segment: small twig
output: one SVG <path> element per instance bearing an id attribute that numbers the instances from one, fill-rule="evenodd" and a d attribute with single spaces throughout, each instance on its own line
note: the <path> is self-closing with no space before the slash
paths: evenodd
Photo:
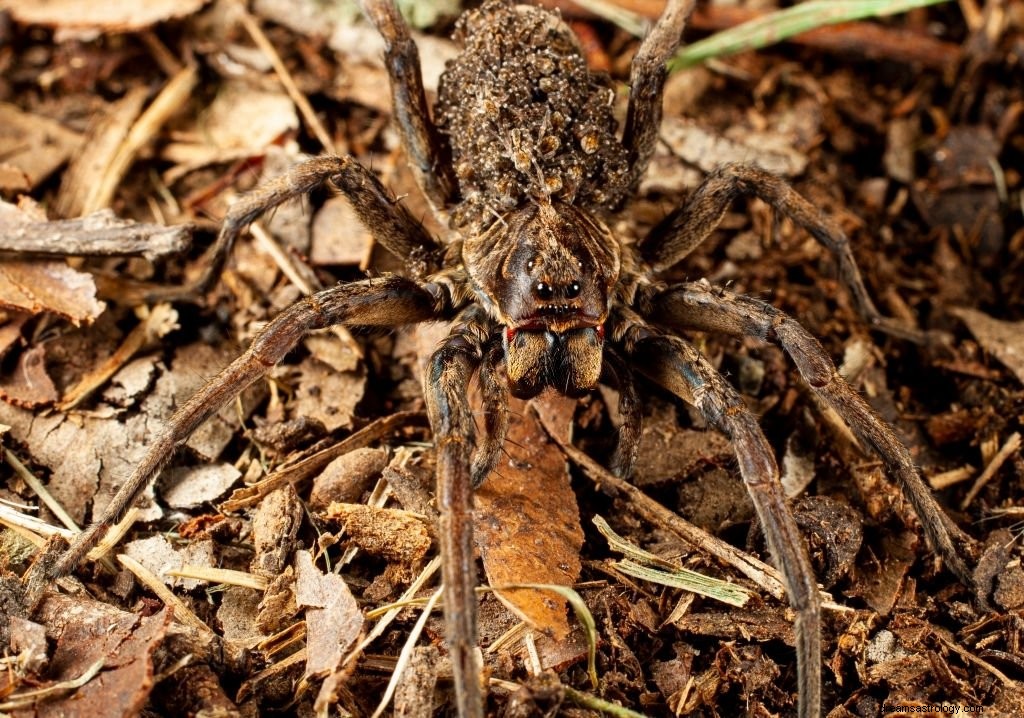
<path id="1" fill-rule="evenodd" d="M 1009 437 L 982 473 L 976 480 L 961 503 L 960 510 L 965 510 L 972 502 L 980 491 L 991 479 L 1009 457 L 1021 447 L 1021 436 L 1020 432 L 1013 432 Z"/>
<path id="2" fill-rule="evenodd" d="M 103 209 L 81 218 L 34 222 L 3 222 L 0 237 L 0 253 L 16 254 L 20 257 L 91 256 L 142 256 L 151 261 L 169 255 L 182 253 L 188 248 L 191 238 L 191 227 L 184 225 L 170 227 L 162 225 L 137 222 L 118 218 L 110 209 Z"/>
<path id="3" fill-rule="evenodd" d="M 927 481 L 933 490 L 941 490 L 957 483 L 965 481 L 973 476 L 977 470 L 974 466 L 966 465 L 927 477 Z"/>
<path id="4" fill-rule="evenodd" d="M 276 50 L 267 38 L 255 20 L 241 2 L 236 4 L 240 12 L 240 18 L 243 25 L 259 49 L 266 55 L 285 90 L 297 107 L 310 130 L 327 151 L 332 154 L 337 154 L 336 146 L 314 111 L 308 100 L 298 88 Z"/>

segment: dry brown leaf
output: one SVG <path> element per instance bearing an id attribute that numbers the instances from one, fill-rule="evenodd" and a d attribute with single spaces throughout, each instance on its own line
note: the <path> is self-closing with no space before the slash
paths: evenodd
<path id="1" fill-rule="evenodd" d="M 15 715 L 39 718 L 65 716 L 104 716 L 129 718 L 140 714 L 154 685 L 153 653 L 162 642 L 171 623 L 171 611 L 167 609 L 148 617 L 122 611 L 89 599 L 73 598 L 54 595 L 45 599 L 38 613 L 40 621 L 46 626 L 48 639 L 57 641 L 51 664 L 55 670 L 51 677 L 55 682 L 72 680 L 79 677 L 98 660 L 104 660 L 104 668 L 98 676 L 76 691 L 38 704 L 32 711 L 20 712 Z"/>
<path id="2" fill-rule="evenodd" d="M 161 494 L 168 505 L 174 508 L 191 508 L 213 501 L 225 493 L 241 476 L 241 472 L 232 464 L 224 463 L 218 463 L 187 467 L 178 467 L 168 470 L 162 480 Z"/>
<path id="3" fill-rule="evenodd" d="M 305 675 L 308 677 L 332 672 L 358 639 L 362 631 L 364 620 L 355 599 L 344 579 L 333 573 L 323 574 L 314 565 L 311 554 L 307 551 L 298 551 L 296 555 L 296 594 L 298 606 L 305 608 L 307 628 L 307 659 Z"/>
<path id="4" fill-rule="evenodd" d="M 329 432 L 341 428 L 351 428 L 353 415 L 356 406 L 363 396 L 365 389 L 365 369 L 349 372 L 337 372 L 331 367 L 313 358 L 307 358 L 298 366 L 298 381 L 294 399 L 288 406 L 289 418 L 306 417 L 319 420 Z"/>
<path id="5" fill-rule="evenodd" d="M 123 552 L 145 567 L 171 587 L 179 587 L 189 591 L 203 585 L 203 580 L 169 576 L 167 572 L 179 570 L 185 566 L 204 567 L 211 568 L 216 566 L 216 554 L 214 542 L 211 538 L 195 539 L 184 543 L 176 549 L 164 535 L 159 534 L 129 542 L 124 547 Z"/>
<path id="6" fill-rule="evenodd" d="M 494 586 L 528 583 L 572 585 L 581 573 L 580 552 L 583 541 L 576 498 L 571 487 L 564 455 L 549 438 L 525 402 L 510 399 L 510 426 L 505 448 L 507 455 L 475 493 L 475 535 L 489 583 Z M 569 634 L 566 600 L 550 592 L 522 589 L 498 592 L 498 596 L 507 606 L 537 629 L 559 640 Z M 546 411 L 560 413 L 566 426 L 571 422 L 576 401 L 551 395 L 536 400 L 546 405 Z"/>
<path id="7" fill-rule="evenodd" d="M 88 0 L 0 0 L 0 8 L 9 11 L 13 19 L 20 23 L 67 29 L 71 28 L 101 30 L 109 32 L 124 32 L 142 29 L 160 22 L 193 14 L 206 4 L 206 0 L 149 0 L 140 3 L 135 0 L 112 0 L 108 2 L 98 3 Z"/>
<path id="8" fill-rule="evenodd" d="M 14 405 L 25 408 L 33 408 L 50 405 L 58 399 L 57 391 L 45 367 L 46 348 L 44 344 L 38 344 L 20 355 L 17 365 L 11 375 L 0 380 L 0 398 Z"/>
<path id="9" fill-rule="evenodd" d="M 980 311 L 967 308 L 956 308 L 949 311 L 961 319 L 985 350 L 992 354 L 1010 370 L 1024 384 L 1024 321 L 1010 322 L 996 319 Z"/>
<path id="10" fill-rule="evenodd" d="M 0 307 L 36 314 L 50 312 L 66 318 L 76 325 L 93 321 L 105 308 L 104 303 L 96 299 L 96 286 L 91 275 L 73 269 L 62 261 L 29 261 L 0 262 Z"/>

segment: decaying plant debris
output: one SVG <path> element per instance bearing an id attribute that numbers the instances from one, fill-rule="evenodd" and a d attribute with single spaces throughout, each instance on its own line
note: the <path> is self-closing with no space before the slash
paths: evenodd
<path id="1" fill-rule="evenodd" d="M 380 338 L 319 334 L 193 438 L 116 549 L 58 588 L 25 586 L 20 580 L 50 535 L 79 527 L 103 505 L 169 412 L 237 352 L 260 326 L 310 287 L 390 268 L 343 204 L 320 193 L 274 212 L 242 243 L 202 305 L 131 307 L 132 282 L 183 283 L 232 197 L 313 152 L 351 153 L 394 188 L 417 216 L 430 217 L 397 148 L 375 34 L 349 17 L 308 18 L 294 4 L 260 0 L 247 15 L 235 2 L 175 4 L 162 15 L 30 17 L 0 9 L 0 227 L 48 224 L 87 260 L 23 257 L 0 237 L 0 418 L 3 542 L 0 638 L 6 649 L 0 708 L 16 714 L 134 715 L 141 710 L 372 714 L 398 665 L 395 712 L 426 715 L 451 699 L 439 617 L 431 617 L 409 662 L 399 660 L 419 607 L 436 589 L 435 533 L 430 437 L 424 423 L 417 365 L 437 342 L 430 329 Z M 949 341 L 922 348 L 867 331 L 834 278 L 834 265 L 816 244 L 755 201 L 736 206 L 716 239 L 696 252 L 679 271 L 766 298 L 803 320 L 881 415 L 896 426 L 957 522 L 987 546 L 971 593 L 937 569 L 902 498 L 842 424 L 815 402 L 778 349 L 695 336 L 759 414 L 792 486 L 806 494 L 794 503 L 833 608 L 826 612 L 826 701 L 835 716 L 876 716 L 898 704 L 986 706 L 985 715 L 1021 714 L 1023 577 L 1017 535 L 1024 479 L 1020 434 L 1024 420 L 1024 231 L 1021 210 L 1024 2 L 964 2 L 879 23 L 856 52 L 822 41 L 730 57 L 672 76 L 660 154 L 616 232 L 641 237 L 715 164 L 738 159 L 780 171 L 850 232 L 871 290 L 888 313 L 945 333 Z M 599 684 L 589 683 L 585 631 L 558 594 L 516 590 L 481 597 L 481 628 L 494 711 L 548 710 L 586 693 L 651 714 L 793 713 L 792 626 L 728 450 L 687 409 L 647 386 L 646 422 L 635 491 L 599 473 L 617 417 L 611 390 L 565 406 L 515 407 L 515 445 L 477 502 L 483 566 L 489 583 L 573 583 L 597 621 Z M 741 608 L 624 574 L 591 518 L 603 515 L 617 533 L 666 562 L 739 583 L 755 596 Z M 126 237 L 183 225 L 194 226 L 193 250 L 170 259 L 143 242 L 136 257 L 83 251 L 75 218 L 107 206 Z M 626 69 L 636 39 L 566 3 L 558 3 L 614 75 Z M 428 79 L 451 54 L 445 19 L 434 19 L 422 49 Z M 949 63 L 932 62 L 936 41 L 957 52 Z M 167 588 L 181 601 L 171 613 L 159 593 Z M 698 27 L 723 16 L 711 3 Z M 879 39 L 899 32 L 900 53 Z"/>

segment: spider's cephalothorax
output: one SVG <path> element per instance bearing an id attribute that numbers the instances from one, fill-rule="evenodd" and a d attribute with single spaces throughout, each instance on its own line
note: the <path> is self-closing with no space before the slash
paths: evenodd
<path id="1" fill-rule="evenodd" d="M 821 713 L 820 597 L 807 554 L 785 499 L 773 450 L 738 393 L 682 335 L 691 329 L 754 337 L 781 345 L 816 396 L 845 420 L 864 445 L 873 448 L 905 491 L 932 546 L 962 581 L 969 584 L 972 542 L 937 506 L 905 446 L 837 372 L 821 345 L 793 319 L 766 303 L 697 281 L 664 286 L 657 275 L 679 262 L 712 232 L 736 195 L 755 194 L 803 227 L 835 254 L 842 277 L 864 319 L 880 330 L 915 339 L 922 333 L 879 315 L 864 286 L 846 237 L 838 227 L 780 179 L 753 166 L 725 166 L 712 174 L 634 248 L 621 246 L 601 218 L 621 205 L 646 169 L 658 138 L 666 63 L 678 42 L 693 0 L 672 0 L 633 58 L 625 128 L 617 135 L 607 81 L 589 72 L 572 34 L 555 13 L 489 0 L 458 23 L 465 50 L 445 71 L 434 116 L 428 111 L 415 43 L 390 0 L 362 0 L 363 10 L 384 37 L 397 128 L 418 182 L 436 211 L 450 218 L 453 238 L 441 242 L 428 234 L 371 172 L 350 157 L 320 157 L 308 161 L 233 204 L 200 277 L 186 287 L 154 291 L 145 296 L 167 298 L 197 293 L 214 281 L 238 234 L 259 214 L 330 179 L 344 193 L 379 245 L 407 261 L 409 273 L 340 284 L 305 298 L 283 312 L 256 335 L 249 349 L 178 410 L 106 509 L 54 566 L 55 575 L 71 571 L 201 423 L 268 371 L 310 331 L 333 325 L 392 328 L 427 321 L 449 321 L 452 329 L 430 359 L 423 391 L 435 440 L 445 614 L 458 713 L 473 718 L 484 714 L 476 636 L 476 575 L 472 539 L 472 489 L 497 465 L 508 424 L 507 394 L 530 398 L 546 387 L 577 396 L 604 380 L 618 387 L 621 425 L 610 466 L 617 474 L 629 475 L 639 442 L 642 411 L 633 374 L 637 371 L 697 408 L 710 424 L 730 437 L 747 487 L 795 614 L 800 716 L 807 718 Z M 478 376 L 484 407 L 480 432 L 466 395 L 473 376 Z"/>
<path id="2" fill-rule="evenodd" d="M 618 280 L 621 262 L 618 244 L 603 224 L 585 211 L 557 201 L 531 201 L 492 224 L 488 230 L 463 242 L 464 263 L 477 295 L 504 330 L 506 370 L 511 392 L 520 398 L 531 398 L 547 385 L 571 396 L 578 396 L 595 387 L 601 373 L 604 324 L 608 316 L 611 293 Z"/>

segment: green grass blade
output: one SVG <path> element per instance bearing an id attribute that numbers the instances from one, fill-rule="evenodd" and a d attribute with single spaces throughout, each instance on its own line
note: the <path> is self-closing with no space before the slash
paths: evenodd
<path id="1" fill-rule="evenodd" d="M 668 64 L 669 72 L 699 64 L 709 59 L 767 46 L 803 32 L 830 25 L 872 17 L 877 17 L 901 13 L 917 8 L 941 3 L 949 0 L 809 0 L 797 5 L 759 17 L 737 26 L 715 34 L 703 40 L 681 48 Z"/>

